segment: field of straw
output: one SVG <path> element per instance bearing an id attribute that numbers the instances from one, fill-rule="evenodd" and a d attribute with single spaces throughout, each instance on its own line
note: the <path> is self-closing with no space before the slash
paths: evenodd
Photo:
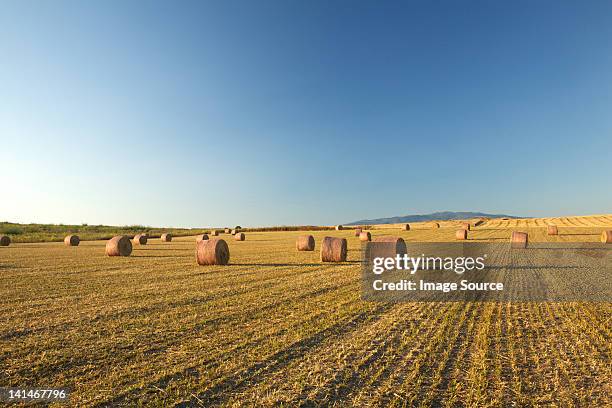
<path id="1" fill-rule="evenodd" d="M 539 406 L 543 405 L 600 407 L 612 405 L 611 325 L 612 303 L 374 303 L 361 300 L 359 263 L 361 243 L 352 229 L 312 232 L 316 240 L 315 252 L 299 252 L 294 248 L 299 231 L 247 232 L 245 242 L 221 233 L 231 251 L 230 266 L 197 266 L 195 259 L 195 237 L 178 237 L 167 243 L 151 238 L 146 246 L 135 246 L 130 257 L 105 257 L 105 241 L 82 241 L 77 248 L 58 243 L 16 243 L 0 248 L 0 334 L 1 386 L 70 387 L 72 406 L 234 406 L 238 405 L 441 406 Z M 602 229 L 612 229 L 612 215 L 547 219 L 487 221 L 471 230 L 468 239 L 507 242 L 512 230 L 528 232 L 530 241 L 573 242 L 598 242 Z M 399 226 L 373 226 L 372 237 L 394 234 L 410 241 L 453 241 L 460 222 L 441 222 L 438 230 L 426 223 L 411 225 L 411 231 L 400 231 Z M 324 235 L 348 239 L 348 262 L 320 264 L 319 249 Z M 546 236 L 547 223 L 558 225 L 559 236 Z"/>

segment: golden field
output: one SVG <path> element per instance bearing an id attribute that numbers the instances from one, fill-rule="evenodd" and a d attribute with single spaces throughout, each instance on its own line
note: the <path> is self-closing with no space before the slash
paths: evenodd
<path id="1" fill-rule="evenodd" d="M 146 246 L 135 246 L 131 256 L 111 258 L 104 256 L 105 241 L 84 241 L 77 247 L 67 247 L 60 243 L 22 243 L 0 248 L 0 311 L 0 345 L 2 374 L 0 386 L 70 387 L 72 406 L 236 406 L 240 405 L 373 406 L 608 406 L 612 405 L 611 327 L 612 303 L 463 303 L 459 302 L 385 303 L 364 302 L 360 297 L 360 268 L 361 244 L 351 230 L 308 232 L 316 238 L 315 252 L 296 252 L 295 238 L 305 232 L 249 232 L 244 242 L 235 242 L 229 235 L 221 234 L 231 248 L 230 266 L 197 266 L 194 255 L 195 237 L 180 237 L 167 244 L 153 238 Z M 612 229 L 612 215 L 520 220 L 489 220 L 470 231 L 470 240 L 507 242 L 512 230 L 529 232 L 530 241 L 573 242 L 598 242 L 602 228 Z M 411 231 L 400 231 L 397 225 L 372 226 L 372 237 L 394 234 L 410 241 L 452 241 L 460 222 L 447 221 L 434 231 L 429 223 L 411 224 Z M 320 264 L 319 245 L 324 236 L 346 237 L 349 244 L 348 263 Z M 546 236 L 546 223 L 558 225 L 560 236 Z"/>

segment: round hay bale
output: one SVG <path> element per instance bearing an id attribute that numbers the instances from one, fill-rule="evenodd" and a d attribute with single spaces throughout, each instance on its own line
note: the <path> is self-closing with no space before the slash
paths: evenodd
<path id="1" fill-rule="evenodd" d="M 231 230 L 231 235 L 234 235 L 239 232 L 240 231 L 238 231 L 234 229 Z"/>
<path id="2" fill-rule="evenodd" d="M 394 256 L 398 254 L 402 255 L 407 253 L 407 248 L 405 242 L 402 238 L 398 237 L 388 236 L 384 236 L 382 237 L 378 237 L 373 240 L 373 242 L 378 243 L 383 243 L 390 244 L 383 247 L 387 247 L 380 256 Z M 380 244 L 375 247 L 382 247 Z M 375 251 L 378 253 L 379 251 Z"/>
<path id="3" fill-rule="evenodd" d="M 139 235 L 135 235 L 133 239 L 133 243 L 139 245 L 146 245 L 148 240 L 148 237 L 144 234 L 137 234 Z"/>
<path id="4" fill-rule="evenodd" d="M 11 242 L 11 240 L 9 236 L 3 235 L 1 236 L 0 237 L 0 246 L 9 246 Z"/>
<path id="5" fill-rule="evenodd" d="M 198 243 L 196 247 L 196 260 L 199 265 L 226 265 L 229 263 L 230 255 L 229 248 L 226 242 L 222 239 L 214 238 L 216 239 L 203 240 Z"/>
<path id="6" fill-rule="evenodd" d="M 549 236 L 552 235 L 558 235 L 558 227 L 555 225 L 548 225 L 547 228 L 547 233 Z"/>
<path id="7" fill-rule="evenodd" d="M 116 236 L 107 241 L 106 246 L 106 256 L 129 256 L 132 251 L 132 244 L 130 240 L 127 236 Z"/>
<path id="8" fill-rule="evenodd" d="M 210 239 L 208 238 L 210 237 L 206 234 L 201 234 L 196 236 L 196 243 L 199 243 L 201 241 Z"/>
<path id="9" fill-rule="evenodd" d="M 459 240 L 467 240 L 468 235 L 468 231 L 465 229 L 460 229 L 456 231 L 456 239 Z"/>
<path id="10" fill-rule="evenodd" d="M 363 231 L 365 232 L 361 232 L 359 236 L 360 241 L 371 241 L 371 233 L 367 231 Z"/>
<path id="11" fill-rule="evenodd" d="M 355 237 L 359 237 L 362 231 L 362 228 L 355 228 L 354 233 Z"/>
<path id="12" fill-rule="evenodd" d="M 219 234 L 220 233 L 216 230 L 211 230 L 211 231 L 210 235 L 213 236 L 218 236 Z"/>
<path id="13" fill-rule="evenodd" d="M 526 233 L 513 231 L 511 235 L 511 248 L 523 249 L 527 247 L 528 243 L 528 234 Z"/>
<path id="14" fill-rule="evenodd" d="M 67 235 L 64 240 L 64 244 L 67 246 L 78 246 L 80 242 L 80 240 L 78 236 L 76 235 Z"/>
<path id="15" fill-rule="evenodd" d="M 168 233 L 165 233 L 161 235 L 161 241 L 166 242 L 171 242 L 173 237 L 172 238 L 172 234 Z"/>
<path id="16" fill-rule="evenodd" d="M 342 262 L 346 261 L 347 255 L 347 240 L 343 238 L 325 237 L 322 242 L 321 247 L 321 262 Z"/>
<path id="17" fill-rule="evenodd" d="M 244 241 L 245 239 L 245 234 L 240 232 L 241 233 L 237 233 L 234 235 L 234 239 L 237 241 Z"/>
<path id="18" fill-rule="evenodd" d="M 230 234 L 231 232 L 230 228 L 225 228 L 224 231 L 225 234 Z"/>
<path id="19" fill-rule="evenodd" d="M 612 243 L 612 230 L 605 230 L 607 231 L 603 231 L 601 235 L 601 242 L 607 244 Z"/>
<path id="20" fill-rule="evenodd" d="M 466 222 L 462 224 L 462 228 L 466 230 L 466 231 L 470 231 L 471 229 L 471 224 Z"/>
<path id="21" fill-rule="evenodd" d="M 432 225 L 432 229 L 436 229 L 440 228 L 440 224 L 436 222 L 435 221 Z"/>
<path id="22" fill-rule="evenodd" d="M 334 228 L 338 231 L 342 230 L 345 228 L 341 225 L 338 225 Z"/>
<path id="23" fill-rule="evenodd" d="M 299 235 L 296 241 L 296 249 L 299 251 L 314 251 L 315 247 L 315 240 L 313 236 L 311 235 Z"/>
<path id="24" fill-rule="evenodd" d="M 406 231 L 410 231 L 410 224 L 405 224 L 402 229 Z"/>

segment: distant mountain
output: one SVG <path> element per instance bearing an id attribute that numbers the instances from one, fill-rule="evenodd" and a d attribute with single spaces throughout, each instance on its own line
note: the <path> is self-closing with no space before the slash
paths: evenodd
<path id="1" fill-rule="evenodd" d="M 478 212 L 454 212 L 446 211 L 444 212 L 439 212 L 421 215 L 414 215 L 398 216 L 386 218 L 363 220 L 355 221 L 344 225 L 362 225 L 385 224 L 420 222 L 425 222 L 435 220 L 456 220 L 482 217 L 493 218 L 527 218 L 501 214 L 490 214 Z"/>

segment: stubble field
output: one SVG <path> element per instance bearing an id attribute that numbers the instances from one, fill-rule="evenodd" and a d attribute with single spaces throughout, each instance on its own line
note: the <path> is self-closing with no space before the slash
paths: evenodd
<path id="1" fill-rule="evenodd" d="M 182 237 L 166 244 L 155 238 L 145 246 L 136 246 L 130 258 L 104 256 L 104 241 L 85 241 L 73 249 L 58 243 L 13 244 L 0 249 L 0 362 L 0 386 L 70 387 L 73 406 L 208 406 L 215 405 L 462 406 L 611 406 L 612 400 L 611 333 L 612 303 L 465 303 L 461 302 L 379 303 L 361 301 L 360 272 L 361 244 L 351 230 L 311 232 L 317 243 L 315 252 L 296 252 L 294 239 L 304 232 L 251 232 L 242 243 L 222 234 L 230 246 L 231 257 L 229 266 L 200 267 L 194 262 L 195 237 Z M 469 239 L 496 242 L 507 241 L 512 230 L 528 231 L 532 241 L 571 242 L 595 242 L 604 227 L 612 228 L 612 215 L 555 219 L 560 236 L 546 237 L 546 220 L 491 220 L 473 229 Z M 409 241 L 453 241 L 458 222 L 441 222 L 441 228 L 433 231 L 428 224 L 414 224 L 412 231 L 401 231 L 393 226 L 374 226 L 371 235 L 398 235 Z M 349 244 L 348 263 L 322 265 L 319 260 L 320 242 L 324 236 L 346 237 Z"/>

